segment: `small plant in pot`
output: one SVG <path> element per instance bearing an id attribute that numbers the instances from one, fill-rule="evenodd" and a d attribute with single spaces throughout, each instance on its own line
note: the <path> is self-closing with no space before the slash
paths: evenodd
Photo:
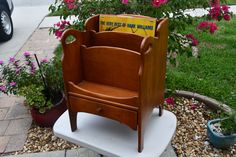
<path id="1" fill-rule="evenodd" d="M 229 147 L 236 143 L 236 113 L 235 111 L 231 113 L 230 114 L 230 115 L 225 118 L 220 119 L 210 120 L 207 124 L 207 131 L 208 137 L 210 141 L 216 148 L 220 148 L 224 149 Z"/>
<path id="2" fill-rule="evenodd" d="M 13 57 L 10 58 L 8 63 L 4 64 L 3 61 L 0 61 L 0 70 L 1 76 L 0 78 L 1 82 L 0 87 L 0 91 L 6 94 L 12 94 L 21 96 L 25 97 L 25 102 L 30 108 L 32 117 L 36 123 L 40 126 L 46 127 L 50 127 L 54 124 L 57 119 L 66 109 L 66 104 L 65 99 L 63 93 L 63 83 L 61 67 L 61 63 L 59 59 L 55 57 L 48 61 L 46 58 L 39 61 L 38 60 L 36 55 L 32 56 L 29 52 L 25 52 L 22 60 L 16 59 Z"/>

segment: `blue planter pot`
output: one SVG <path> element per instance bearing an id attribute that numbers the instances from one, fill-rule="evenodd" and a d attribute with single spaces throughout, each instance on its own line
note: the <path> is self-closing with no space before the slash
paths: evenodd
<path id="1" fill-rule="evenodd" d="M 226 135 L 220 135 L 218 134 L 214 131 L 212 129 L 210 126 L 210 125 L 218 122 L 222 120 L 220 119 L 214 119 L 216 120 L 212 120 L 208 121 L 207 126 L 207 133 L 209 140 L 213 145 L 214 147 L 219 148 L 227 148 L 236 143 L 236 132 L 235 134 L 224 136 Z"/>

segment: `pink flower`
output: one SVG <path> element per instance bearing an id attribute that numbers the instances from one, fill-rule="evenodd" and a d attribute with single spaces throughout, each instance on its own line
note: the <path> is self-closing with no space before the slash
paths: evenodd
<path id="1" fill-rule="evenodd" d="M 167 3 L 169 1 L 167 0 L 153 0 L 152 2 L 152 6 L 155 7 L 160 7 L 162 5 Z"/>
<path id="2" fill-rule="evenodd" d="M 175 102 L 173 97 L 169 97 L 165 99 L 165 102 L 169 105 L 174 105 L 175 103 Z"/>
<path id="3" fill-rule="evenodd" d="M 201 29 L 200 30 L 207 28 L 205 27 L 208 27 L 208 21 L 203 21 L 202 23 L 201 21 L 197 27 L 197 29 Z"/>
<path id="4" fill-rule="evenodd" d="M 197 27 L 197 29 L 202 30 L 207 30 L 208 31 L 209 29 L 210 33 L 214 34 L 213 33 L 218 29 L 216 24 L 217 23 L 204 21 L 200 23 L 199 24 Z"/>
<path id="5" fill-rule="evenodd" d="M 30 65 L 31 69 L 36 69 L 35 64 L 32 62 Z"/>
<path id="6" fill-rule="evenodd" d="M 64 24 L 60 26 L 60 30 L 64 30 L 65 29 L 65 25 Z"/>
<path id="7" fill-rule="evenodd" d="M 68 3 L 67 6 L 69 10 L 76 9 L 78 7 L 73 3 Z"/>
<path id="8" fill-rule="evenodd" d="M 25 62 L 26 65 L 30 65 L 30 62 L 28 61 Z"/>
<path id="9" fill-rule="evenodd" d="M 19 67 L 19 60 L 17 60 L 12 64 L 16 67 Z"/>
<path id="10" fill-rule="evenodd" d="M 197 39 L 193 39 L 192 41 L 192 45 L 195 46 L 199 45 L 199 41 Z"/>
<path id="11" fill-rule="evenodd" d="M 226 21 L 230 21 L 231 17 L 229 14 L 225 14 L 224 17 L 224 18 Z"/>
<path id="12" fill-rule="evenodd" d="M 196 104 L 192 104 L 190 108 L 193 110 L 194 110 L 198 107 L 197 106 Z"/>
<path id="13" fill-rule="evenodd" d="M 24 56 L 27 57 L 31 56 L 30 55 L 30 52 L 26 52 L 28 51 L 24 52 Z"/>
<path id="14" fill-rule="evenodd" d="M 63 31 L 57 30 L 55 31 L 55 35 L 57 38 L 61 38 L 61 37 L 63 33 Z"/>
<path id="15" fill-rule="evenodd" d="M 211 6 L 215 7 L 216 6 L 220 6 L 220 1 L 218 0 L 211 0 Z"/>
<path id="16" fill-rule="evenodd" d="M 123 5 L 124 4 L 128 4 L 128 0 L 122 0 Z"/>
<path id="17" fill-rule="evenodd" d="M 60 27 L 61 23 L 59 22 L 55 24 L 53 25 L 59 27 Z"/>
<path id="18" fill-rule="evenodd" d="M 15 72 L 17 74 L 19 74 L 21 70 L 20 68 L 17 68 Z"/>
<path id="19" fill-rule="evenodd" d="M 229 14 L 229 8 L 231 8 L 225 5 L 219 6 L 221 5 L 212 5 L 212 7 L 209 11 L 209 15 L 211 18 L 212 19 L 218 20 L 219 21 L 223 18 L 227 21 L 229 21 L 231 18 Z"/>
<path id="20" fill-rule="evenodd" d="M 10 82 L 10 86 L 12 87 L 16 86 L 16 82 Z"/>
<path id="21" fill-rule="evenodd" d="M 15 60 L 15 58 L 14 57 L 10 57 L 9 61 L 13 63 Z"/>
<path id="22" fill-rule="evenodd" d="M 217 20 L 218 20 L 219 16 L 221 16 L 221 10 L 220 6 L 215 6 L 211 8 L 209 12 L 211 18 Z"/>
<path id="23" fill-rule="evenodd" d="M 194 39 L 194 38 L 193 34 L 187 34 L 186 36 L 187 38 Z"/>
<path id="24" fill-rule="evenodd" d="M 70 22 L 68 21 L 62 20 L 64 21 L 59 22 L 55 24 L 54 25 L 55 29 L 54 27 L 54 33 L 57 39 L 61 38 L 61 37 L 63 33 L 66 29 L 69 25 L 70 27 Z"/>
<path id="25" fill-rule="evenodd" d="M 74 0 L 64 0 L 65 3 L 74 3 L 76 1 Z"/>
<path id="26" fill-rule="evenodd" d="M 209 22 L 210 32 L 211 33 L 213 34 L 217 29 L 217 27 L 216 23 L 211 22 L 210 24 Z"/>
<path id="27" fill-rule="evenodd" d="M 41 60 L 41 63 L 47 63 L 49 61 L 47 60 L 49 59 L 45 58 Z"/>
<path id="28" fill-rule="evenodd" d="M 1 59 L 0 61 L 0 65 L 3 65 L 4 63 Z"/>
<path id="29" fill-rule="evenodd" d="M 32 62 L 30 65 L 31 70 L 30 68 L 31 71 L 31 74 L 35 74 L 36 70 L 35 64 Z"/>
<path id="30" fill-rule="evenodd" d="M 193 34 L 188 34 L 187 33 L 186 38 L 188 38 L 192 40 L 192 46 L 197 46 L 199 43 L 199 41 L 195 38 Z"/>
<path id="31" fill-rule="evenodd" d="M 69 10 L 76 9 L 77 7 L 75 4 L 75 0 L 64 0 L 64 2 Z"/>
<path id="32" fill-rule="evenodd" d="M 65 21 L 61 21 L 62 25 L 70 25 L 70 22 L 68 21 L 63 20 Z"/>
<path id="33" fill-rule="evenodd" d="M 231 7 L 225 5 L 221 5 L 223 6 L 221 7 L 224 13 L 228 13 L 229 12 L 229 8 Z"/>
<path id="34" fill-rule="evenodd" d="M 0 87 L 0 91 L 3 92 L 7 91 L 6 90 L 6 87 L 2 85 Z"/>

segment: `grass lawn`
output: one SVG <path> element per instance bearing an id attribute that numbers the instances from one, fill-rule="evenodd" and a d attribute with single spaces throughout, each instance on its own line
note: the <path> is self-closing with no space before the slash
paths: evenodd
<path id="1" fill-rule="evenodd" d="M 179 56 L 180 65 L 176 68 L 168 68 L 167 79 L 167 88 L 176 89 L 186 90 L 199 93 L 216 99 L 228 105 L 234 109 L 236 109 L 236 28 L 235 30 L 236 22 L 236 18 L 233 18 L 230 22 L 222 21 L 217 23 L 218 31 L 214 34 L 197 32 L 196 28 L 197 22 L 194 26 L 190 26 L 184 34 L 192 33 L 199 39 L 200 43 L 198 47 L 200 54 L 200 58 L 198 59 L 193 57 L 189 58 L 185 56 Z"/>
<path id="2" fill-rule="evenodd" d="M 230 5 L 236 4 L 236 0 L 227 0 L 227 4 L 232 4 Z"/>

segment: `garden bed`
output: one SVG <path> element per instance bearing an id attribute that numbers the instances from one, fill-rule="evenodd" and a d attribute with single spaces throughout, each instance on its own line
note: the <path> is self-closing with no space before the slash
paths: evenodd
<path id="1" fill-rule="evenodd" d="M 206 125 L 208 120 L 213 119 L 219 116 L 219 113 L 213 111 L 204 104 L 194 100 L 195 99 L 190 99 L 178 98 L 178 99 L 175 105 L 167 105 L 167 109 L 173 112 L 177 117 L 177 121 L 178 121 L 176 133 L 174 138 L 172 141 L 172 145 L 179 156 L 232 156 L 236 154 L 236 145 L 226 150 L 217 149 L 212 146 L 209 142 L 207 136 L 207 127 Z"/>
<path id="2" fill-rule="evenodd" d="M 217 22 L 218 28 L 217 32 L 213 34 L 203 32 L 199 32 L 196 28 L 197 23 L 205 19 L 200 18 L 191 26 L 187 27 L 185 32 L 183 34 L 193 33 L 200 43 L 198 47 L 199 51 L 199 58 L 189 57 L 182 55 L 178 55 L 179 66 L 175 67 L 167 67 L 167 80 L 166 84 L 168 89 L 178 90 L 178 89 L 195 92 L 204 95 L 208 96 L 217 100 L 229 106 L 235 110 L 236 108 L 236 90 L 235 86 L 236 82 L 235 75 L 236 77 L 235 58 L 236 60 L 235 49 L 235 39 L 236 29 L 234 28 L 236 24 L 236 19 L 234 16 L 230 22 L 224 21 Z"/>
<path id="3" fill-rule="evenodd" d="M 196 101 L 192 99 L 177 98 L 176 104 L 172 105 L 166 105 L 165 108 L 173 112 L 177 117 L 178 122 L 177 123 L 177 128 L 176 133 L 172 141 L 172 145 L 178 156 L 232 156 L 236 154 L 236 145 L 226 150 L 217 149 L 212 146 L 209 142 L 206 135 L 206 124 L 208 120 L 216 117 L 219 113 L 214 112 L 204 104 Z M 69 149 L 75 149 L 80 147 L 76 145 L 54 136 L 51 128 L 41 128 L 33 124 L 31 128 L 28 132 L 28 137 L 25 143 L 23 150 L 17 152 L 14 154 L 20 154 L 38 152 L 51 151 Z"/>

